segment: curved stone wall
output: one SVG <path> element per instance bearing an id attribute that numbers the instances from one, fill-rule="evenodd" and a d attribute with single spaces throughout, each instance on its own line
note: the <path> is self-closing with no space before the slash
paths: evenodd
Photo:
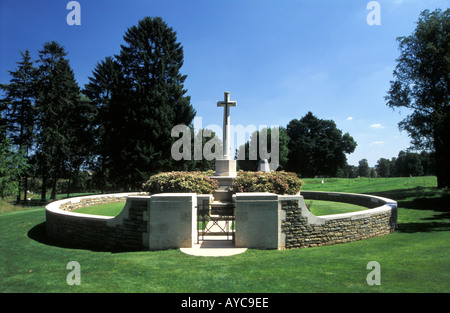
<path id="1" fill-rule="evenodd" d="M 284 196 L 267 193 L 239 193 L 233 196 L 236 207 L 236 246 L 261 249 L 284 249 L 313 247 L 350 242 L 386 235 L 394 231 L 397 226 L 397 203 L 393 200 L 369 195 L 327 192 L 302 191 L 300 196 Z M 209 205 L 212 200 L 212 195 L 180 194 L 141 195 L 137 193 L 122 193 L 71 198 L 53 202 L 46 206 L 46 225 L 47 235 L 54 240 L 71 246 L 104 250 L 158 250 L 172 248 L 190 248 L 196 240 L 197 214 L 197 205 Z M 315 216 L 306 208 L 305 199 L 344 202 L 366 206 L 368 210 L 350 213 L 322 216 Z M 70 212 L 80 207 L 127 201 L 119 216 L 111 217 Z"/>
<path id="2" fill-rule="evenodd" d="M 282 231 L 285 235 L 285 248 L 296 248 L 313 247 L 338 244 L 372 238 L 392 233 L 397 227 L 397 202 L 390 199 L 369 195 L 331 192 L 324 192 L 302 191 L 298 201 L 287 198 L 286 200 L 281 199 L 282 210 L 286 211 L 286 216 L 282 224 Z M 308 210 L 303 199 L 334 201 L 337 202 L 342 202 L 366 206 L 368 210 L 349 213 L 323 216 L 315 216 Z"/>
<path id="3" fill-rule="evenodd" d="M 143 234 L 147 232 L 147 223 L 143 217 L 148 208 L 148 197 L 141 196 L 137 193 L 121 193 L 119 194 L 110 194 L 70 198 L 53 202 L 46 206 L 46 230 L 49 237 L 57 242 L 71 245 L 71 246 L 110 250 L 143 250 L 145 247 L 143 240 Z M 123 202 L 126 201 L 125 207 L 118 216 L 112 217 L 78 213 L 71 212 L 72 210 L 83 207 L 116 202 Z"/>

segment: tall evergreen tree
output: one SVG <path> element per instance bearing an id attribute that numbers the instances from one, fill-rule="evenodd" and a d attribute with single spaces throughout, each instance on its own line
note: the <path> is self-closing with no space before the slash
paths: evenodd
<path id="1" fill-rule="evenodd" d="M 82 101 L 80 90 L 75 80 L 74 74 L 67 59 L 65 49 L 55 41 L 44 44 L 43 49 L 39 51 L 39 60 L 38 95 L 36 103 L 37 115 L 37 157 L 42 175 L 43 185 L 41 197 L 45 199 L 47 183 L 51 179 L 52 194 L 51 198 L 56 200 L 56 186 L 58 179 L 72 171 L 74 167 L 81 167 L 80 158 L 86 152 L 89 145 L 88 125 L 92 111 L 90 107 L 90 101 Z"/>
<path id="2" fill-rule="evenodd" d="M 6 196 L 14 194 L 18 187 L 18 179 L 28 167 L 27 160 L 21 151 L 11 144 L 11 140 L 8 138 L 3 138 L 3 140 L 0 139 L 0 198 L 2 199 Z"/>
<path id="3" fill-rule="evenodd" d="M 180 71 L 183 64 L 183 50 L 181 44 L 177 41 L 176 32 L 159 17 L 154 18 L 146 17 L 127 30 L 124 37 L 125 44 L 121 46 L 120 54 L 113 59 L 108 59 L 98 65 L 84 92 L 99 106 L 99 126 L 107 132 L 101 139 L 101 145 L 108 148 L 103 150 L 104 171 L 108 172 L 109 178 L 122 188 L 140 188 L 141 184 L 153 173 L 163 170 L 170 170 L 174 165 L 171 155 L 171 145 L 173 141 L 170 130 L 177 124 L 190 125 L 196 113 L 190 103 L 190 97 L 185 96 L 186 91 L 183 84 L 186 78 Z"/>
<path id="4" fill-rule="evenodd" d="M 27 49 L 24 54 L 21 51 L 22 60 L 18 63 L 18 68 L 14 71 L 9 71 L 11 79 L 9 84 L 0 85 L 0 88 L 5 91 L 5 96 L 1 101 L 5 111 L 5 124 L 9 138 L 12 140 L 12 144 L 17 146 L 26 159 L 29 159 L 31 150 L 34 144 L 34 139 L 35 109 L 34 105 L 36 94 L 36 68 L 34 68 L 29 51 Z M 22 170 L 23 177 L 19 179 L 19 189 L 18 198 L 20 199 L 21 188 L 23 188 L 24 194 L 24 200 L 26 200 L 28 187 L 28 173 Z"/>
<path id="5" fill-rule="evenodd" d="M 96 114 L 93 123 L 93 137 L 95 141 L 93 148 L 93 153 L 96 156 L 90 166 L 94 173 L 94 179 L 97 187 L 103 192 L 108 189 L 111 190 L 116 188 L 111 185 L 109 172 L 111 168 L 111 152 L 115 150 L 114 137 L 115 130 L 117 129 L 116 125 L 120 126 L 122 122 L 120 116 L 116 116 L 116 120 L 113 120 L 114 116 L 111 115 L 110 103 L 113 95 L 119 93 L 120 79 L 120 68 L 118 63 L 111 57 L 107 57 L 104 61 L 99 62 L 93 72 L 93 76 L 89 78 L 90 82 L 86 84 L 83 92 L 92 102 L 96 109 Z"/>

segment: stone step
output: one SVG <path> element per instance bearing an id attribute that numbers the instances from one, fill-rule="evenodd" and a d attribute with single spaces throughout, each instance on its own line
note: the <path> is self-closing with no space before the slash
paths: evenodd
<path id="1" fill-rule="evenodd" d="M 212 203 L 211 201 L 211 206 L 214 207 L 235 207 L 234 202 L 230 201 L 213 201 Z"/>
<path id="2" fill-rule="evenodd" d="M 232 193 L 227 190 L 222 190 L 220 189 L 213 192 L 213 196 L 215 201 L 232 201 Z"/>
<path id="3" fill-rule="evenodd" d="M 211 215 L 234 215 L 234 210 L 235 206 L 233 202 L 227 201 L 215 201 L 211 203 Z"/>

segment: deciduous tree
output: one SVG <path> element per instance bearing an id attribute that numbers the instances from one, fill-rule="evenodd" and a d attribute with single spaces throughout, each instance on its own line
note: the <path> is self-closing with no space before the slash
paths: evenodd
<path id="1" fill-rule="evenodd" d="M 346 155 L 353 152 L 358 144 L 353 139 L 347 132 L 343 135 L 341 130 L 337 129 L 336 124 L 331 120 L 323 120 L 316 117 L 309 111 L 304 117 L 299 120 L 295 119 L 289 122 L 287 126 L 287 133 L 289 137 L 289 142 L 288 146 L 289 150 L 287 166 L 286 170 L 296 172 L 305 177 L 311 177 L 318 175 L 335 176 L 339 168 L 343 169 L 347 162 Z"/>
<path id="2" fill-rule="evenodd" d="M 439 9 L 432 12 L 426 10 L 421 13 L 416 29 L 411 35 L 398 38 L 400 53 L 394 73 L 394 79 L 390 84 L 390 89 L 386 97 L 388 107 L 396 108 L 405 107 L 413 111 L 403 121 L 399 123 L 399 127 L 407 131 L 412 139 L 411 143 L 414 148 L 434 151 L 438 181 L 438 187 L 450 187 L 450 137 L 448 133 L 450 125 L 450 9 L 443 11 Z"/>

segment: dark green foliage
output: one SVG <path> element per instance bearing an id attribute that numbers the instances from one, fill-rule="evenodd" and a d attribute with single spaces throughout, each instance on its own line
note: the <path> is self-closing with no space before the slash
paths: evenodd
<path id="1" fill-rule="evenodd" d="M 19 150 L 23 152 L 24 157 L 28 159 L 34 144 L 35 108 L 34 104 L 36 95 L 36 68 L 34 68 L 29 51 L 27 49 L 25 53 L 21 53 L 22 59 L 18 64 L 17 70 L 9 72 L 12 77 L 9 84 L 0 85 L 0 88 L 5 91 L 5 97 L 1 100 L 0 107 L 3 107 L 4 113 L 4 118 L 3 123 L 0 119 L 0 128 L 4 127 L 4 135 L 8 134 L 8 137 L 12 140 L 12 144 L 17 146 Z M 19 185 L 18 198 L 20 198 L 21 189 L 23 188 L 25 199 L 28 188 L 28 173 L 23 171 L 23 177 L 17 177 Z"/>
<path id="2" fill-rule="evenodd" d="M 289 152 L 287 166 L 286 170 L 298 173 L 304 177 L 313 177 L 317 175 L 335 176 L 339 168 L 343 168 L 346 164 L 346 153 L 352 153 L 355 149 L 357 145 L 353 138 L 347 133 L 343 135 L 341 131 L 336 128 L 336 124 L 331 120 L 323 120 L 316 117 L 310 111 L 301 120 L 293 119 L 287 126 L 287 133 L 290 139 L 288 146 Z"/>
<path id="3" fill-rule="evenodd" d="M 258 164 L 261 159 L 260 144 L 268 149 L 266 153 L 273 154 L 272 143 L 272 128 L 266 128 L 267 134 L 266 140 L 261 140 L 260 135 L 260 131 L 256 131 L 251 134 L 250 140 L 243 145 L 236 151 L 239 169 L 245 171 L 256 171 L 258 167 Z M 287 164 L 289 151 L 288 146 L 289 138 L 285 127 L 279 127 L 278 137 L 278 141 L 274 141 L 274 145 L 278 145 L 279 153 L 279 160 L 278 164 L 273 164 L 271 170 L 284 169 Z M 250 154 L 250 147 L 253 147 L 256 157 L 252 157 Z M 245 156 L 245 158 L 239 157 L 239 155 Z M 271 159 L 267 162 L 273 163 Z"/>
<path id="4" fill-rule="evenodd" d="M 377 161 L 377 163 L 376 168 L 377 172 L 380 177 L 390 177 L 391 172 L 390 167 L 390 160 L 388 159 L 382 158 Z"/>
<path id="5" fill-rule="evenodd" d="M 400 151 L 397 157 L 390 160 L 382 158 L 377 161 L 376 170 L 379 177 L 392 177 L 425 176 L 435 176 L 435 159 L 433 153 L 428 153 L 423 150 L 420 154 L 412 152 Z"/>
<path id="6" fill-rule="evenodd" d="M 28 167 L 27 160 L 22 150 L 18 150 L 13 146 L 8 138 L 4 138 L 3 140 L 0 140 L 0 198 L 2 199 L 6 196 L 10 195 L 17 191 L 19 179 L 18 178 L 25 172 Z"/>
<path id="7" fill-rule="evenodd" d="M 358 175 L 361 177 L 369 177 L 370 173 L 370 170 L 369 165 L 367 159 L 363 159 L 359 161 L 358 171 Z"/>
<path id="8" fill-rule="evenodd" d="M 178 171 L 187 171 L 191 172 L 196 171 L 206 171 L 215 169 L 215 163 L 214 154 L 215 152 L 213 143 L 217 143 L 217 145 L 222 145 L 221 141 L 216 135 L 213 131 L 206 129 L 199 129 L 195 135 L 195 131 L 194 127 L 189 127 L 190 134 L 191 138 L 190 142 L 191 148 L 190 160 L 186 160 L 182 159 L 178 161 L 174 161 L 172 166 L 173 170 Z M 205 144 L 211 145 L 213 147 L 210 155 L 208 156 L 209 150 L 205 152 Z"/>
<path id="9" fill-rule="evenodd" d="M 39 51 L 38 90 L 36 105 L 37 119 L 36 123 L 37 129 L 37 135 L 36 139 L 37 147 L 36 155 L 39 168 L 42 174 L 43 183 L 42 198 L 44 198 L 47 181 L 51 178 L 52 192 L 51 198 L 56 199 L 56 186 L 58 179 L 72 171 L 77 172 L 86 159 L 91 143 L 89 133 L 89 127 L 93 111 L 90 102 L 82 98 L 79 87 L 75 80 L 73 72 L 66 57 L 67 54 L 62 46 L 55 42 L 44 43 L 43 49 Z"/>
<path id="10" fill-rule="evenodd" d="M 150 194 L 165 193 L 187 193 L 210 194 L 219 187 L 216 180 L 210 178 L 212 172 L 164 172 L 151 176 L 149 180 L 143 184 L 142 189 Z"/>
<path id="11" fill-rule="evenodd" d="M 36 70 L 33 65 L 29 51 L 27 49 L 25 53 L 21 53 L 22 59 L 18 64 L 17 71 L 9 71 L 11 78 L 10 83 L 0 86 L 6 92 L 5 97 L 2 102 L 6 111 L 5 113 L 7 122 L 9 138 L 11 138 L 14 144 L 22 148 L 27 149 L 31 148 L 33 141 L 34 113 L 34 103 L 36 91 L 34 87 L 36 74 Z"/>
<path id="12" fill-rule="evenodd" d="M 399 127 L 407 131 L 412 139 L 412 144 L 415 149 L 423 149 L 435 151 L 438 187 L 450 186 L 450 137 L 448 133 L 450 125 L 450 9 L 443 11 L 438 9 L 432 12 L 426 10 L 421 13 L 417 26 L 412 35 L 398 38 L 400 54 L 394 74 L 395 81 L 391 81 L 391 86 L 386 97 L 387 105 L 392 108 L 405 107 L 413 111 L 405 120 L 399 123 Z"/>
<path id="13" fill-rule="evenodd" d="M 283 195 L 287 194 L 290 195 L 294 195 L 299 193 L 303 183 L 295 173 L 290 173 L 282 171 L 277 171 L 268 173 L 262 172 L 251 172 L 239 171 L 237 176 L 233 181 L 231 188 L 232 192 L 268 192 Z"/>
<path id="14" fill-rule="evenodd" d="M 171 137 L 171 129 L 178 124 L 190 125 L 196 114 L 182 85 L 187 77 L 179 72 L 183 64 L 183 50 L 181 44 L 177 42 L 176 33 L 160 18 L 152 18 L 146 17 L 127 30 L 124 37 L 125 44 L 121 46 L 120 54 L 99 63 L 85 89 L 85 93 L 98 106 L 98 142 L 97 149 L 99 157 L 96 166 L 100 170 L 102 182 L 108 180 L 119 189 L 139 188 L 144 180 L 154 173 L 164 170 L 169 170 L 174 167 L 170 152 L 173 141 Z"/>

